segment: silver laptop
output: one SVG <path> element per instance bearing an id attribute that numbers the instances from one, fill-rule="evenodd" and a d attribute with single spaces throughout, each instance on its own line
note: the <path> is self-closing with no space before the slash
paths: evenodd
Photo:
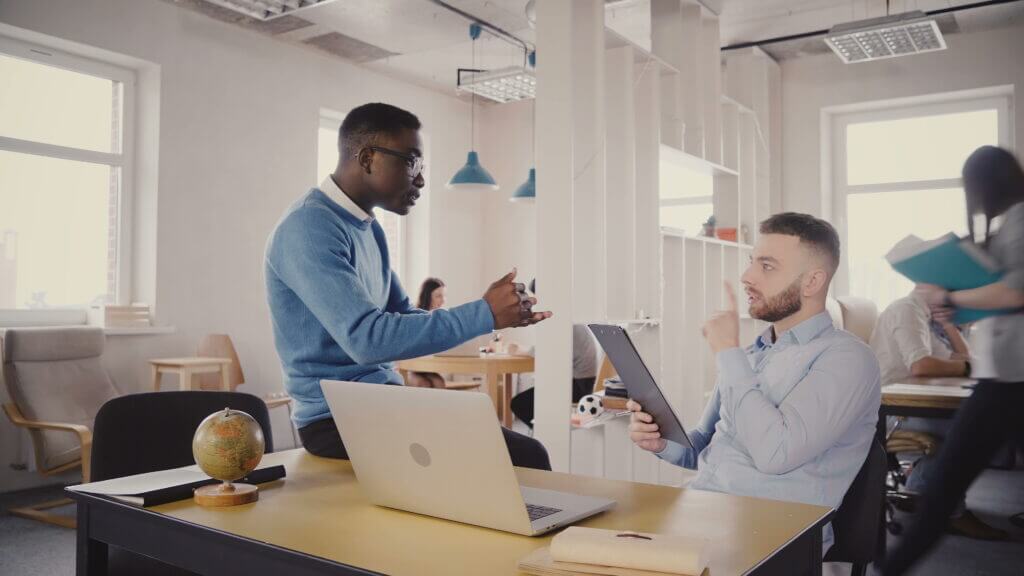
<path id="1" fill-rule="evenodd" d="M 324 380 L 321 385 L 361 486 L 373 504 L 524 535 L 539 535 L 609 509 L 616 503 L 612 500 L 522 486 L 518 482 L 490 397 L 482 393 Z"/>

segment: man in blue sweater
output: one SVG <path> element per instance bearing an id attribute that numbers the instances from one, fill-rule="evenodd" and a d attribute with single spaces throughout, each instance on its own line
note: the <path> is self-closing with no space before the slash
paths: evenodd
<path id="1" fill-rule="evenodd" d="M 411 113 L 387 104 L 371 103 L 352 109 L 341 125 L 339 137 L 340 158 L 335 172 L 291 205 L 268 239 L 265 258 L 265 278 L 277 351 L 283 365 L 286 389 L 297 404 L 293 415 L 304 447 L 315 455 L 347 459 L 347 454 L 322 392 L 320 379 L 330 379 L 401 385 L 403 381 L 390 362 L 441 352 L 496 329 L 534 324 L 550 316 L 550 312 L 532 312 L 536 299 L 525 296 L 524 286 L 514 282 L 515 270 L 492 284 L 482 299 L 447 310 L 425 311 L 413 307 L 390 265 L 385 235 L 372 211 L 379 208 L 406 216 L 425 186 L 419 120 Z M 503 429 L 515 465 L 549 468 L 545 451 L 535 440 Z"/>

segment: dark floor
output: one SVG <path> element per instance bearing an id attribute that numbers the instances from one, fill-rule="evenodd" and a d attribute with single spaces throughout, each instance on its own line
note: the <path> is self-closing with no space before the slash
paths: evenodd
<path id="1" fill-rule="evenodd" d="M 1024 529 L 1012 526 L 1007 520 L 1009 515 L 1024 511 L 1024 470 L 1009 471 L 989 469 L 975 482 L 968 495 L 968 507 L 986 522 L 1009 531 L 1015 540 L 1011 542 L 983 542 L 948 535 L 912 574 L 916 576 L 1024 576 Z M 69 575 L 74 573 L 75 540 L 73 531 L 10 516 L 5 512 L 8 508 L 62 497 L 62 491 L 58 486 L 0 495 L 0 576 L 36 576 Z M 59 510 L 70 515 L 74 511 L 70 506 Z M 899 537 L 889 536 L 890 546 Z"/>

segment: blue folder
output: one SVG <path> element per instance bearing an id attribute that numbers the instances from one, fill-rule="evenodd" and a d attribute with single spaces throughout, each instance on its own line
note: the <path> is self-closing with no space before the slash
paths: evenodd
<path id="1" fill-rule="evenodd" d="M 954 234 L 950 233 L 936 240 L 925 242 L 913 236 L 909 236 L 900 242 L 886 257 L 892 267 L 898 272 L 917 284 L 934 284 L 952 291 L 976 288 L 997 282 L 1004 276 L 993 260 L 970 240 L 962 240 Z M 963 324 L 994 316 L 1016 312 L 1011 309 L 998 309 L 986 310 L 958 308 L 953 322 Z"/>

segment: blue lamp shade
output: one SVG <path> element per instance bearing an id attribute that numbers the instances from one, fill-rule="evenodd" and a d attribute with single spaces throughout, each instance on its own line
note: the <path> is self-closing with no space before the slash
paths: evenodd
<path id="1" fill-rule="evenodd" d="M 518 187 L 510 198 L 510 201 L 515 202 L 533 202 L 536 197 L 536 172 L 534 168 L 529 169 L 529 175 L 527 180 L 523 184 Z"/>
<path id="2" fill-rule="evenodd" d="M 491 190 L 496 190 L 499 188 L 494 179 L 486 169 L 480 164 L 477 152 L 470 151 L 465 165 L 457 171 L 446 186 L 451 189 L 484 191 Z"/>

